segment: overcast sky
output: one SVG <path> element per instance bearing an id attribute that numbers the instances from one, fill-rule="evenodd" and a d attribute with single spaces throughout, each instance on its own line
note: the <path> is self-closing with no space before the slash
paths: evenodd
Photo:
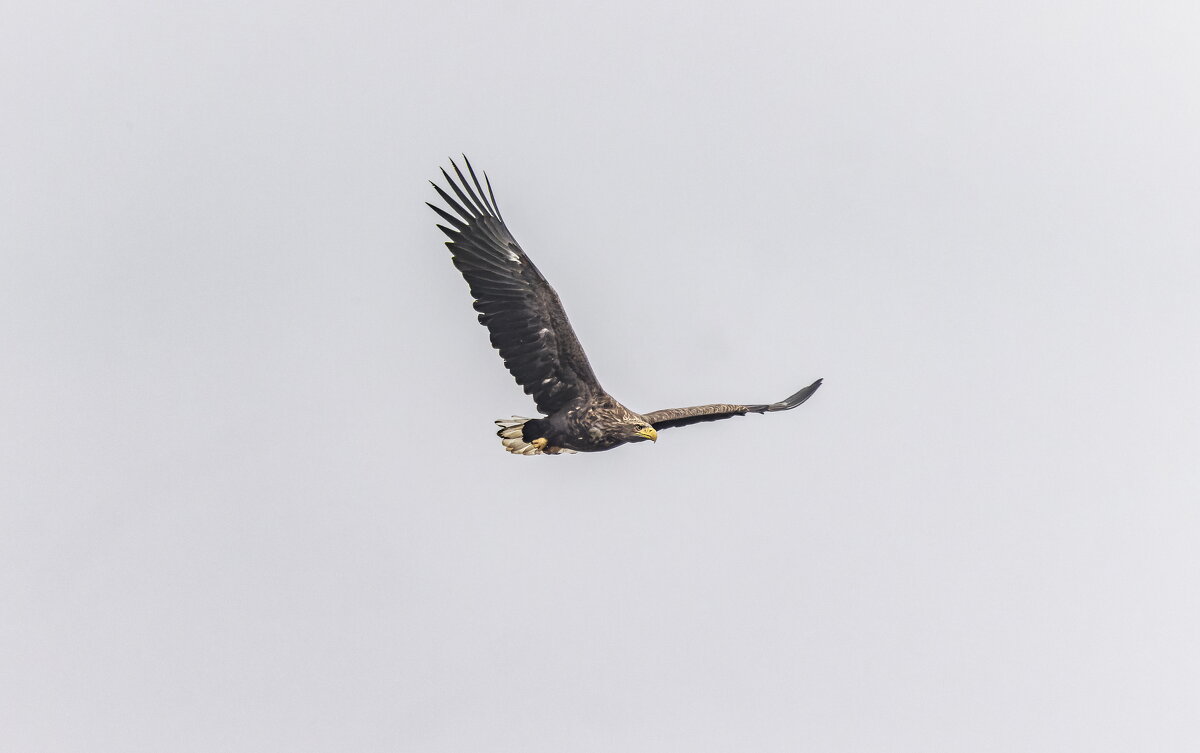
<path id="1" fill-rule="evenodd" d="M 354 751 L 547 753 L 673 751 L 1194 751 L 1200 749 L 1200 15 L 1195 3 L 916 3 L 249 3 L 16 3 L 0 26 L 0 251 L 0 749 L 15 751 Z M 488 173 L 511 230 L 558 290 L 603 385 L 633 410 L 780 399 L 821 376 L 826 385 L 800 410 L 666 431 L 658 441 L 594 455 L 525 458 L 503 452 L 492 420 L 535 410 L 489 346 L 425 203 L 446 157 L 464 152 Z"/>

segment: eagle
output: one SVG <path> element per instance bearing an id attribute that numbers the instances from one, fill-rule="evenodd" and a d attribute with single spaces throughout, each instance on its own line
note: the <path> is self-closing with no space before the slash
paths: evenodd
<path id="1" fill-rule="evenodd" d="M 465 154 L 466 176 L 452 158 L 453 178 L 444 167 L 440 170 L 454 196 L 431 180 L 431 184 L 446 207 L 426 203 L 446 224 L 436 225 L 450 239 L 447 243 L 454 264 L 468 284 L 480 322 L 488 329 L 493 347 L 497 349 L 511 375 L 534 400 L 541 417 L 514 417 L 495 421 L 502 444 L 511 453 L 519 455 L 551 455 L 609 450 L 628 443 L 657 440 L 658 431 L 754 413 L 772 413 L 794 409 L 810 398 L 822 384 L 821 378 L 781 401 L 767 404 L 715 404 L 638 413 L 624 406 L 602 388 L 567 317 L 558 295 L 514 238 L 501 215 L 487 173 L 482 185 Z"/>

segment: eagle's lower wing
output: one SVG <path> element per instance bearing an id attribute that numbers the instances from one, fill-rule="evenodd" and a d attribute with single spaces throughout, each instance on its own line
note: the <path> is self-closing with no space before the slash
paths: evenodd
<path id="1" fill-rule="evenodd" d="M 506 367 L 543 413 L 552 413 L 580 394 L 602 391 L 554 290 L 515 241 L 501 217 L 485 174 L 486 194 L 467 160 L 470 183 L 452 160 L 457 182 L 443 168 L 442 172 L 458 201 L 435 183 L 434 188 L 454 214 L 432 204 L 428 205 L 450 225 L 437 225 L 451 239 L 447 244 L 455 264 L 469 285 L 480 322 L 488 328 L 492 345 L 499 351 Z"/>
<path id="2" fill-rule="evenodd" d="M 821 385 L 823 380 L 819 379 L 810 385 L 781 401 L 771 404 L 742 405 L 718 404 L 693 407 L 660 410 L 644 414 L 645 419 L 657 430 L 682 426 L 697 423 L 719 420 L 751 413 L 775 412 L 789 410 L 803 404 Z"/>

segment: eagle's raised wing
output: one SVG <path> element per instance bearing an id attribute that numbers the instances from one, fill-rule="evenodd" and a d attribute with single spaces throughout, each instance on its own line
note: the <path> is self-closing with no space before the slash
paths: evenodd
<path id="1" fill-rule="evenodd" d="M 659 410 L 644 414 L 644 418 L 657 430 L 682 426 L 702 422 L 714 421 L 752 413 L 776 412 L 789 410 L 800 405 L 813 395 L 822 384 L 823 380 L 819 379 L 810 385 L 781 401 L 771 404 L 744 405 L 718 404 L 693 407 Z"/>
<path id="2" fill-rule="evenodd" d="M 443 168 L 442 172 L 458 201 L 435 183 L 434 188 L 455 215 L 433 204 L 428 205 L 451 226 L 437 225 L 451 240 L 446 244 L 453 256 L 453 262 L 468 282 L 481 323 L 488 328 L 492 345 L 499 351 L 506 367 L 543 413 L 552 414 L 577 395 L 603 393 L 555 291 L 518 245 L 501 218 L 491 187 L 485 173 L 486 195 L 471 166 L 464 156 L 471 183 L 451 160 L 458 182 Z"/>

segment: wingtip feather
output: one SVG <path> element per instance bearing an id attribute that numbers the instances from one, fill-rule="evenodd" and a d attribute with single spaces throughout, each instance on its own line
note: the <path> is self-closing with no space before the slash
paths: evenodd
<path id="1" fill-rule="evenodd" d="M 766 412 L 776 412 L 790 410 L 799 406 L 808 400 L 819 388 L 823 382 L 823 378 L 821 378 L 790 396 L 782 400 L 767 407 Z"/>

